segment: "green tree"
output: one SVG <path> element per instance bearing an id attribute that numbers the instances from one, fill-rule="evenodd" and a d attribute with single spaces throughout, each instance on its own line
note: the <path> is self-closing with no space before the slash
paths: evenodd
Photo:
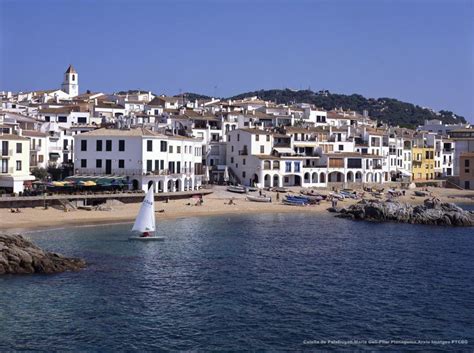
<path id="1" fill-rule="evenodd" d="M 39 167 L 32 169 L 31 173 L 36 179 L 41 181 L 46 180 L 49 175 L 49 174 L 45 168 L 37 168 Z"/>

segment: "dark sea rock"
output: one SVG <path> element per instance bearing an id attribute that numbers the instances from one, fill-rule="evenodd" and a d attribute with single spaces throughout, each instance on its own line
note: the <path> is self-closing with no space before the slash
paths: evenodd
<path id="1" fill-rule="evenodd" d="M 76 258 L 68 258 L 56 253 L 45 252 L 30 241 L 19 235 L 12 235 L 0 234 L 0 274 L 23 274 L 42 273 L 49 274 L 67 271 L 77 271 L 85 267 L 86 264 L 84 260 Z"/>
<path id="2" fill-rule="evenodd" d="M 368 200 L 363 200 L 346 208 L 339 210 L 337 217 L 344 218 L 351 218 L 355 220 L 380 221 L 392 221 L 406 223 L 435 225 L 452 226 L 474 226 L 474 212 L 466 211 L 452 203 L 442 203 L 435 199 L 426 199 L 423 205 L 415 206 L 395 201 Z"/>

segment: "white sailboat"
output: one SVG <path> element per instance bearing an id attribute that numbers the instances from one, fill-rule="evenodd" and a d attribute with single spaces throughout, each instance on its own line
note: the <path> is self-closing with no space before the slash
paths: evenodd
<path id="1" fill-rule="evenodd" d="M 155 235 L 155 219 L 154 196 L 153 187 L 150 187 L 143 201 L 138 214 L 136 218 L 135 222 L 131 231 L 140 233 L 142 234 L 129 237 L 130 240 L 141 240 L 145 241 L 156 240 L 164 240 L 165 237 Z"/>

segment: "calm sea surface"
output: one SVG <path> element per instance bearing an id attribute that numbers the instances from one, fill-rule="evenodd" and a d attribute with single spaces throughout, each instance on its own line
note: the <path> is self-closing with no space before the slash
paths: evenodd
<path id="1" fill-rule="evenodd" d="M 474 236 L 473 229 L 420 226 L 388 223 L 374 224 L 337 219 L 329 215 L 277 214 L 183 219 L 158 222 L 159 232 L 169 237 L 165 242 L 128 242 L 130 225 L 122 225 L 52 230 L 29 234 L 40 246 L 69 255 L 86 258 L 90 265 L 85 271 L 49 276 L 0 276 L 0 350 L 81 350 L 85 351 L 148 350 L 276 350 L 361 349 L 470 350 L 474 349 Z M 354 345 L 333 344 L 327 345 L 307 344 L 319 340 L 470 340 L 467 345 L 435 345 L 429 344 L 405 346 L 360 344 Z"/>

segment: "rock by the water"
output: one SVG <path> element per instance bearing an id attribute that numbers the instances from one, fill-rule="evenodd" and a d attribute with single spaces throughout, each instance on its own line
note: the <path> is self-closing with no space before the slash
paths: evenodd
<path id="1" fill-rule="evenodd" d="M 343 218 L 351 218 L 357 220 L 380 221 L 391 221 L 407 223 L 452 226 L 474 226 L 474 212 L 466 211 L 452 203 L 442 203 L 436 199 L 426 199 L 424 204 L 415 206 L 395 201 L 368 200 L 363 200 L 355 204 L 341 210 L 337 216 Z"/>
<path id="2" fill-rule="evenodd" d="M 21 274 L 44 273 L 48 274 L 69 271 L 76 271 L 84 268 L 86 264 L 84 260 L 76 258 L 68 258 L 56 253 L 45 252 L 30 241 L 19 235 L 14 235 L 0 234 L 0 274 Z"/>

